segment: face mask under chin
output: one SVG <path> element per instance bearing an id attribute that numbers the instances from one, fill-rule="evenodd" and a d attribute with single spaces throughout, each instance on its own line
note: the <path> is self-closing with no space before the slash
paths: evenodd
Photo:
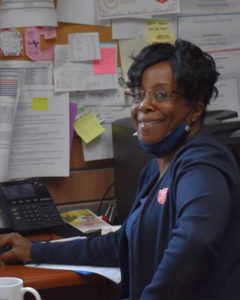
<path id="1" fill-rule="evenodd" d="M 169 153 L 170 153 L 176 149 L 183 141 L 187 136 L 191 129 L 191 128 L 185 121 L 181 121 L 178 126 L 162 139 L 158 142 L 149 144 L 144 142 L 140 139 L 139 138 L 139 143 L 142 149 L 146 152 L 154 155 L 158 157 L 159 158 L 164 156 Z"/>

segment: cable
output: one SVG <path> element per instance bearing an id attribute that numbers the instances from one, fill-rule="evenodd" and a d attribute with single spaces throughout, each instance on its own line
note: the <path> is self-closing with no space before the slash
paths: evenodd
<path id="1" fill-rule="evenodd" d="M 103 195 L 103 196 L 100 201 L 98 211 L 98 215 L 101 215 L 102 213 L 102 206 L 105 199 L 111 189 L 114 185 L 115 182 L 112 182 Z"/>

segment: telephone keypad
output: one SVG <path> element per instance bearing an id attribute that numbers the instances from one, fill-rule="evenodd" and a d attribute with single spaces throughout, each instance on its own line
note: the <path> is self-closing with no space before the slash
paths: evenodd
<path id="1" fill-rule="evenodd" d="M 33 226 L 37 226 L 51 222 L 55 223 L 59 222 L 59 215 L 55 207 L 52 202 L 47 199 L 39 199 L 35 198 L 33 199 L 26 199 L 19 201 L 17 206 L 12 200 L 11 204 L 11 208 L 10 208 L 13 218 L 18 221 L 22 221 L 24 220 L 28 225 Z M 20 203 L 21 205 L 18 204 Z"/>

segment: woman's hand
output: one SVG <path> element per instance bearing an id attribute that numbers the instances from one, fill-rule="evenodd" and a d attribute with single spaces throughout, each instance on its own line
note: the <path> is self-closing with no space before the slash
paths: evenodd
<path id="1" fill-rule="evenodd" d="M 11 233 L 9 234 L 1 234 L 0 237 L 0 250 L 3 249 L 8 248 L 10 249 L 5 252 L 3 252 L 0 256 L 0 261 L 2 264 L 6 263 L 10 263 L 14 261 L 20 261 L 24 263 L 31 261 L 31 254 L 32 242 L 24 237 L 17 233 Z"/>

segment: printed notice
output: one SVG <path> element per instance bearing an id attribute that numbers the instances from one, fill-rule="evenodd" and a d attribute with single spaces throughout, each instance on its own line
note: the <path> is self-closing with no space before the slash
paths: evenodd
<path id="1" fill-rule="evenodd" d="M 101 19 L 117 18 L 143 16 L 178 13 L 179 11 L 179 0 L 147 0 L 149 1 L 143 0 L 98 0 L 98 17 Z"/>

